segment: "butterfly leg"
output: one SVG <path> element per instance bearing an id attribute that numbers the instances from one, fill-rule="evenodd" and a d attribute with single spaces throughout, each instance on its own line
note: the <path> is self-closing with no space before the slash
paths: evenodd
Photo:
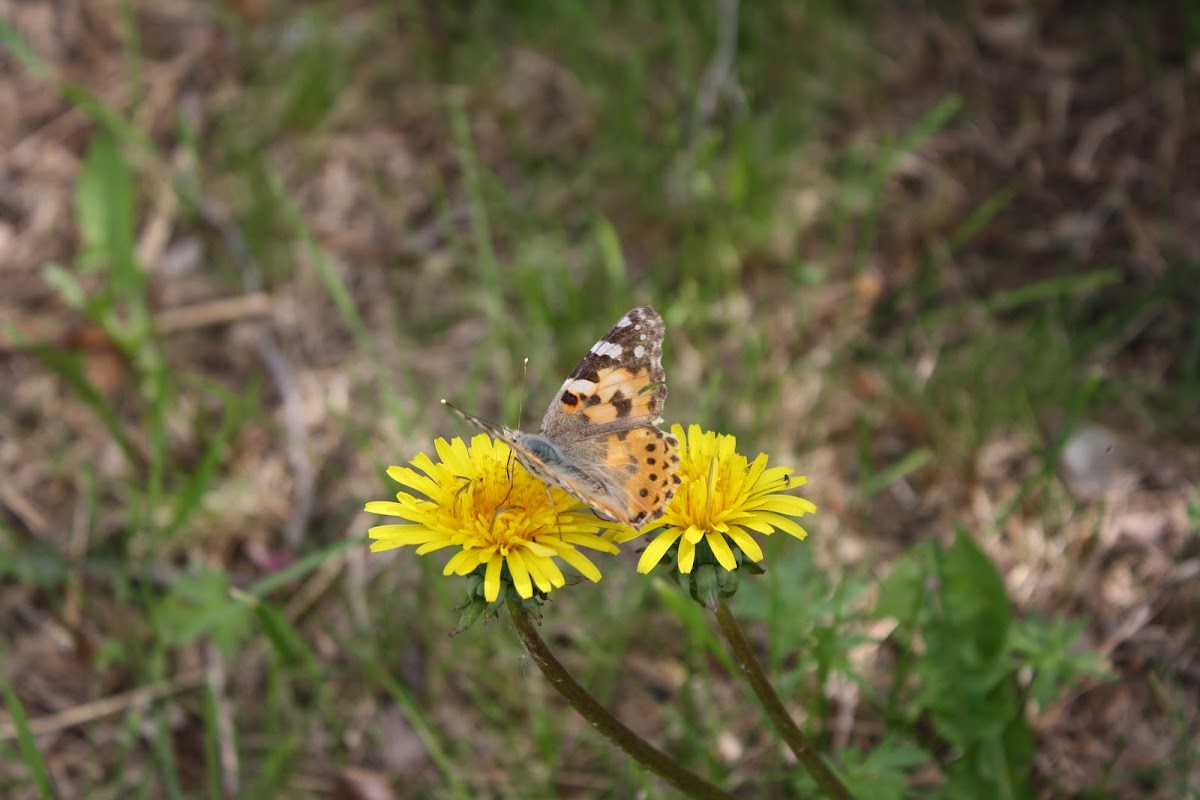
<path id="1" fill-rule="evenodd" d="M 544 489 L 550 505 L 554 510 L 555 516 L 555 522 L 557 531 L 560 538 L 562 537 L 562 534 L 558 510 L 551 493 L 549 484 L 544 484 Z"/>
<path id="2" fill-rule="evenodd" d="M 465 476 L 455 476 L 457 480 L 461 481 L 462 485 L 455 491 L 455 497 L 456 501 L 462 497 L 472 486 L 476 479 Z"/>

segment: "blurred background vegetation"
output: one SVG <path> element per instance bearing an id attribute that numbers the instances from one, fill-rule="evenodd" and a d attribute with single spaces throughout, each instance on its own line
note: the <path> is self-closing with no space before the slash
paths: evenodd
<path id="1" fill-rule="evenodd" d="M 1198 402 L 1200 398 L 1200 9 L 1194 3 L 1004 0 L 951 3 L 410 0 L 406 2 L 0 2 L 0 682 L 0 793 L 7 797 L 670 798 L 672 792 L 625 761 L 551 694 L 502 619 L 449 640 L 462 586 L 440 577 L 439 556 L 366 555 L 364 502 L 394 492 L 382 472 L 445 437 L 471 434 L 437 404 L 445 396 L 493 419 L 515 420 L 528 355 L 530 419 L 585 349 L 629 306 L 653 302 L 667 321 L 668 420 L 737 434 L 742 452 L 797 466 L 818 509 L 806 543 L 773 536 L 763 577 L 745 582 L 735 604 L 792 710 L 861 797 L 1200 797 Z M 810 797 L 813 790 L 763 721 L 706 619 L 670 586 L 634 575 L 625 559 L 601 564 L 605 580 L 554 593 L 542 630 L 583 682 L 653 742 L 743 798 Z"/>

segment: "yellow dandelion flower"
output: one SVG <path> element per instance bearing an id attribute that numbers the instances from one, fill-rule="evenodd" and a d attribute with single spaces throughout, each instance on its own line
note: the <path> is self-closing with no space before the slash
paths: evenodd
<path id="1" fill-rule="evenodd" d="M 803 540 L 808 532 L 791 518 L 816 511 L 816 506 L 807 499 L 783 493 L 808 482 L 805 476 L 792 477 L 791 467 L 767 467 L 768 455 L 760 453 L 753 462 L 737 452 L 735 436 L 702 431 L 698 425 L 691 425 L 686 434 L 681 426 L 674 425 L 672 431 L 680 441 L 680 464 L 677 472 L 682 482 L 666 513 L 654 524 L 654 528 L 640 532 L 625 529 L 614 538 L 623 542 L 648 533 L 653 537 L 640 558 L 637 571 L 647 574 L 677 545 L 674 561 L 680 573 L 690 573 L 695 565 L 698 547 L 704 542 L 718 564 L 728 571 L 736 570 L 739 560 L 733 549 L 753 562 L 761 561 L 764 553 L 750 532 L 769 535 L 778 529 Z"/>
<path id="2" fill-rule="evenodd" d="M 602 573 L 576 548 L 583 547 L 610 553 L 618 552 L 616 545 L 596 532 L 617 526 L 600 519 L 569 494 L 530 475 L 511 455 L 508 446 L 481 433 L 468 444 L 461 439 L 434 441 L 439 463 L 421 452 L 410 462 L 413 467 L 389 467 L 388 475 L 404 487 L 393 501 L 367 502 L 367 512 L 402 518 L 407 523 L 378 525 L 369 530 L 372 552 L 416 544 L 418 556 L 446 548 L 459 548 L 444 567 L 443 575 L 483 573 L 484 599 L 490 603 L 500 598 L 502 581 L 510 584 L 521 598 L 533 598 L 534 587 L 543 594 L 565 584 L 565 578 L 555 559 L 561 559 L 587 578 L 598 582 Z"/>

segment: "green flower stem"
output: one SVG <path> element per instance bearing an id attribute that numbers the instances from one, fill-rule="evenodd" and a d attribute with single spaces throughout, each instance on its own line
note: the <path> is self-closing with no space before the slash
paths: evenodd
<path id="1" fill-rule="evenodd" d="M 536 630 L 536 625 L 519 601 L 510 596 L 507 605 L 523 644 L 545 676 L 582 717 L 620 749 L 689 797 L 699 800 L 736 800 L 733 796 L 684 768 L 674 760 L 647 742 L 614 717 L 574 679 L 554 656 Z"/>
<path id="2" fill-rule="evenodd" d="M 840 800 L 854 800 L 853 795 L 826 764 L 793 720 L 767 678 L 754 654 L 750 644 L 730 611 L 724 597 L 719 597 L 715 611 L 721 629 L 734 655 L 736 662 L 763 706 L 772 723 L 809 774 L 828 796 Z"/>

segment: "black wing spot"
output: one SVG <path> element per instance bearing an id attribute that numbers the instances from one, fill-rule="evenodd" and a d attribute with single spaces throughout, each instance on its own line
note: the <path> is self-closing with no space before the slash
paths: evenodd
<path id="1" fill-rule="evenodd" d="M 653 482 L 658 480 L 658 477 L 656 473 L 651 473 L 649 476 L 649 480 Z"/>
<path id="2" fill-rule="evenodd" d="M 681 483 L 681 478 L 677 475 L 672 475 L 673 482 L 677 485 Z"/>
<path id="3" fill-rule="evenodd" d="M 656 445 L 653 443 L 646 445 L 645 450 L 648 452 L 654 452 L 656 449 Z"/>
<path id="4" fill-rule="evenodd" d="M 644 498 L 648 496 L 649 492 L 646 488 L 642 488 L 639 493 L 640 496 Z"/>
<path id="5" fill-rule="evenodd" d="M 614 394 L 612 402 L 615 408 L 618 417 L 625 417 L 629 416 L 632 410 L 632 400 L 618 397 L 619 392 Z"/>
<path id="6" fill-rule="evenodd" d="M 646 463 L 652 466 L 656 464 L 656 460 L 651 457 L 646 459 Z"/>
<path id="7" fill-rule="evenodd" d="M 579 399 L 577 395 L 565 390 L 561 397 L 562 403 L 569 406 L 575 406 L 579 404 Z"/>
<path id="8" fill-rule="evenodd" d="M 586 365 L 582 362 L 569 376 L 568 378 L 584 380 L 593 383 L 599 383 L 599 376 L 594 366 L 593 360 L 599 360 L 599 357 L 588 358 Z"/>
<path id="9" fill-rule="evenodd" d="M 592 407 L 600 404 L 601 400 L 597 394 L 593 394 L 586 397 L 584 401 L 584 407 Z"/>

